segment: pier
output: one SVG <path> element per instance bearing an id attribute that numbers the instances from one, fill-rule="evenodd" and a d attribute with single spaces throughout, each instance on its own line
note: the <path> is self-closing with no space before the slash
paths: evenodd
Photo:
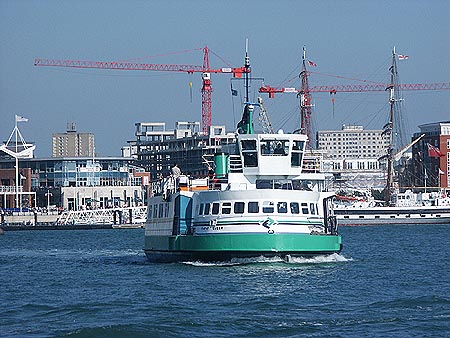
<path id="1" fill-rule="evenodd" d="M 0 227 L 6 230 L 27 230 L 82 229 L 140 228 L 144 226 L 147 209 L 146 205 L 138 207 L 111 208 L 105 209 L 98 209 L 74 211 L 65 211 L 60 214 L 56 213 L 40 213 L 31 211 L 15 212 L 9 215 L 3 212 L 0 219 Z"/>

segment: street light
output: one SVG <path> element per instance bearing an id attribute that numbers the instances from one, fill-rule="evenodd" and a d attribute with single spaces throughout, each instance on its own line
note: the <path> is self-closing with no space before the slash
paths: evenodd
<path id="1" fill-rule="evenodd" d="M 47 198 L 47 214 L 49 214 L 50 208 L 50 197 L 54 195 L 49 191 L 51 190 L 47 190 L 47 194 L 46 192 L 45 195 Z"/>

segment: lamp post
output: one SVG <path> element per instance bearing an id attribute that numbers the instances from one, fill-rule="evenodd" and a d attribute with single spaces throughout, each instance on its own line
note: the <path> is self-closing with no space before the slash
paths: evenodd
<path id="1" fill-rule="evenodd" d="M 47 214 L 49 214 L 50 210 L 50 197 L 52 196 L 52 192 L 51 194 L 50 190 L 47 190 L 47 194 L 46 192 L 45 195 L 47 198 Z"/>

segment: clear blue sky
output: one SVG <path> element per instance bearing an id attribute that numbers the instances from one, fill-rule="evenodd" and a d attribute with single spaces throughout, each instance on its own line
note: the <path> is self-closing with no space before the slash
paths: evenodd
<path id="1" fill-rule="evenodd" d="M 0 0 L 0 139 L 5 142 L 13 128 L 15 114 L 29 118 L 29 122 L 19 124 L 26 141 L 36 142 L 36 157 L 51 157 L 51 133 L 66 131 L 67 122 L 76 122 L 78 131 L 95 133 L 97 154 L 104 156 L 120 156 L 120 148 L 134 138 L 135 122 L 163 121 L 172 129 L 176 121 L 201 121 L 201 74 L 188 75 L 183 73 L 89 70 L 33 66 L 35 58 L 69 59 L 99 61 L 133 60 L 146 63 L 169 63 L 203 65 L 202 51 L 177 54 L 169 53 L 200 48 L 206 45 L 224 60 L 237 67 L 243 65 L 245 41 L 248 37 L 253 76 L 264 78 L 268 85 L 300 86 L 297 79 L 287 82 L 299 74 L 302 45 L 306 46 L 309 58 L 318 64 L 310 78 L 310 86 L 355 83 L 350 80 L 322 74 L 389 83 L 389 68 L 392 46 L 400 53 L 409 55 L 409 59 L 398 63 L 402 83 L 433 83 L 450 82 L 450 0 L 296 1 L 171 1 L 43 0 L 39 1 Z M 387 119 L 387 93 L 337 93 L 334 114 L 329 94 L 314 94 L 314 124 L 317 129 L 339 129 L 344 124 L 358 124 L 370 129 L 380 129 Z M 437 92 L 404 92 L 406 119 L 411 133 L 417 131 L 420 124 L 450 119 L 450 90 Z M 225 125 L 232 131 L 241 115 L 240 98 L 230 96 L 230 75 L 213 75 L 213 125 Z M 292 94 L 282 94 L 271 100 L 264 98 L 274 127 L 290 131 L 298 127 L 299 120 L 298 99 Z M 227 65 L 211 53 L 211 65 L 219 68 Z M 256 98 L 259 82 L 253 82 L 252 98 Z M 193 82 L 193 97 L 191 102 L 189 88 L 191 78 Z M 165 56 L 148 58 L 160 54 Z"/>

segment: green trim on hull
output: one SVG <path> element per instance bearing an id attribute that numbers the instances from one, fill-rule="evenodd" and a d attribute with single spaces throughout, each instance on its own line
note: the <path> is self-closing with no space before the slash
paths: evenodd
<path id="1" fill-rule="evenodd" d="M 265 234 L 228 234 L 195 236 L 189 235 L 167 236 L 146 236 L 145 241 L 145 252 L 148 258 L 153 261 L 175 261 L 185 259 L 216 260 L 228 260 L 234 257 L 280 256 L 283 257 L 287 255 L 298 256 L 310 256 L 337 253 L 341 251 L 342 245 L 342 236 L 328 235 L 292 234 Z"/>

